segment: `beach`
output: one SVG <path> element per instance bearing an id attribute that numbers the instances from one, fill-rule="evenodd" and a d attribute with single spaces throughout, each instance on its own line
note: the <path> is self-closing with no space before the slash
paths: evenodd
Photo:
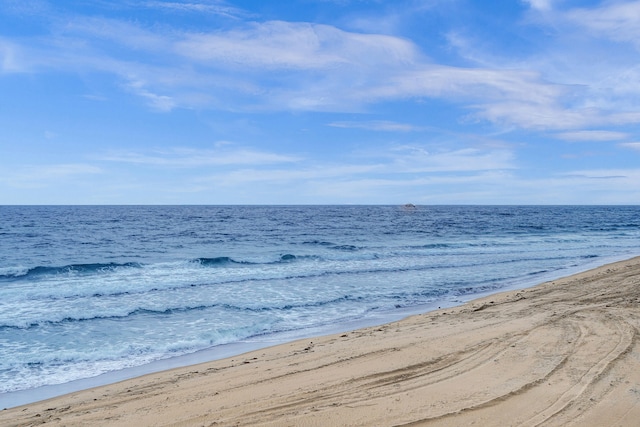
<path id="1" fill-rule="evenodd" d="M 640 350 L 638 343 L 640 292 L 640 258 L 633 258 L 522 290 L 509 291 L 475 300 L 463 305 L 413 316 L 398 322 L 284 344 L 217 361 L 157 373 L 6 410 L 0 412 L 0 426 L 52 425 L 223 426 L 263 425 L 268 426 L 325 426 L 329 425 L 370 426 L 440 426 L 465 425 L 492 426 L 637 426 L 640 415 Z"/>

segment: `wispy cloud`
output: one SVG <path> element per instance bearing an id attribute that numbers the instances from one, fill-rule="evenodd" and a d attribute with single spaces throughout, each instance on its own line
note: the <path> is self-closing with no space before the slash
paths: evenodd
<path id="1" fill-rule="evenodd" d="M 357 155 L 344 153 L 350 159 L 342 162 L 304 162 L 292 168 L 244 168 L 212 174 L 197 180 L 200 184 L 207 182 L 218 185 L 233 186 L 254 182 L 259 183 L 274 182 L 284 185 L 295 187 L 301 182 L 311 181 L 316 182 L 352 182 L 373 179 L 380 182 L 385 181 L 396 185 L 409 184 L 417 180 L 431 180 L 447 176 L 457 176 L 461 173 L 472 175 L 479 173 L 498 172 L 515 169 L 513 154 L 506 150 L 461 149 L 461 150 L 429 152 L 424 146 L 397 146 L 386 150 Z"/>
<path id="2" fill-rule="evenodd" d="M 530 7 L 537 10 L 543 11 L 547 11 L 551 9 L 553 5 L 554 1 L 555 0 L 521 0 L 525 3 L 529 4 Z"/>
<path id="3" fill-rule="evenodd" d="M 25 56 L 24 49 L 19 44 L 0 37 L 0 72 L 5 73 L 20 73 L 28 71 L 31 68 L 29 62 Z"/>
<path id="4" fill-rule="evenodd" d="M 495 123 L 536 130 L 565 130 L 633 124 L 637 122 L 638 98 L 640 94 L 640 63 L 636 55 L 630 53 L 633 47 L 628 44 L 640 41 L 640 1 L 607 1 L 592 7 L 572 8 L 570 3 L 561 1 L 525 0 L 531 8 L 539 12 L 514 25 L 516 34 L 527 31 L 529 35 L 521 50 L 514 52 L 492 42 L 479 41 L 480 34 L 462 31 L 448 33 L 450 45 L 462 58 L 477 66 L 505 72 L 509 70 L 528 70 L 538 75 L 530 82 L 547 91 L 545 97 L 528 103 L 526 95 L 513 92 L 481 104 L 475 117 Z M 516 84 L 521 87 L 535 90 L 533 85 Z M 539 37 L 532 37 L 531 32 L 542 30 Z"/>
<path id="5" fill-rule="evenodd" d="M 157 9 L 163 9 L 171 12 L 200 13 L 212 14 L 235 18 L 239 16 L 244 16 L 247 14 L 240 9 L 229 5 L 227 2 L 214 0 L 213 2 L 200 2 L 194 1 L 190 2 L 162 1 L 148 1 L 138 3 L 139 6 Z"/>
<path id="6" fill-rule="evenodd" d="M 640 178 L 640 169 L 594 169 L 592 170 L 578 170 L 561 174 L 563 176 L 569 178 L 575 178 L 591 180 L 616 180 L 630 184 L 637 188 L 637 183 Z"/>
<path id="7" fill-rule="evenodd" d="M 622 143 L 618 145 L 622 147 L 624 148 L 627 148 L 635 150 L 640 151 L 640 142 L 629 142 L 625 143 Z"/>
<path id="8" fill-rule="evenodd" d="M 215 103 L 215 107 L 252 108 L 333 111 L 358 111 L 365 106 L 390 100 L 418 99 L 423 97 L 446 98 L 455 102 L 471 102 L 480 119 L 532 127 L 554 126 L 549 120 L 521 111 L 534 108 L 542 111 L 561 110 L 558 101 L 567 91 L 564 87 L 544 82 L 536 72 L 485 68 L 467 69 L 430 64 L 414 43 L 399 37 L 348 32 L 329 25 L 276 21 L 246 24 L 231 30 L 202 33 L 152 31 L 130 23 L 110 19 L 93 18 L 70 20 L 60 29 L 63 35 L 57 40 L 41 41 L 42 47 L 33 51 L 23 47 L 22 52 L 32 57 L 38 55 L 38 66 L 75 70 L 86 68 L 114 73 L 126 81 L 124 86 L 148 101 L 153 108 L 164 111 L 179 107 L 189 107 L 194 93 L 208 94 L 196 98 Z M 14 64 L 15 46 L 3 55 L 5 64 Z M 110 49 L 98 48 L 102 39 L 115 43 Z M 137 56 L 128 55 L 126 51 L 139 52 Z M 116 45 L 127 50 L 118 52 Z M 558 117 L 555 111 L 547 116 Z"/>
<path id="9" fill-rule="evenodd" d="M 425 127 L 417 126 L 411 124 L 380 120 L 381 121 L 340 121 L 329 123 L 328 126 L 341 128 L 362 129 L 374 131 L 397 132 L 411 132 L 424 130 Z"/>
<path id="10" fill-rule="evenodd" d="M 139 81 L 132 81 L 127 85 L 130 90 L 134 93 L 146 99 L 151 107 L 159 111 L 164 112 L 172 111 L 171 110 L 176 107 L 177 103 L 173 98 L 169 96 L 156 94 L 146 89 L 144 83 Z"/>
<path id="11" fill-rule="evenodd" d="M 3 0 L 2 7 L 5 12 L 12 14 L 16 16 L 41 15 L 46 14 L 51 12 L 51 7 L 47 1 L 43 0 Z"/>
<path id="12" fill-rule="evenodd" d="M 231 172 L 214 174 L 196 179 L 200 183 L 212 183 L 217 185 L 230 186 L 235 186 L 250 183 L 277 183 L 292 188 L 296 187 L 299 183 L 310 181 L 343 180 L 347 180 L 353 177 L 378 171 L 382 169 L 381 165 L 371 164 L 367 165 L 331 164 L 325 164 L 313 166 L 305 166 L 295 169 L 239 169 Z"/>
<path id="13" fill-rule="evenodd" d="M 553 66 L 533 58 L 522 58 L 515 64 L 504 58 L 478 50 L 475 56 L 476 67 L 459 67 L 436 63 L 412 41 L 398 36 L 347 31 L 332 25 L 287 21 L 237 22 L 232 19 L 226 29 L 196 32 L 178 28 L 158 28 L 124 20 L 79 16 L 57 20 L 50 36 L 27 40 L 0 40 L 0 64 L 4 72 L 60 70 L 71 72 L 104 72 L 113 74 L 122 81 L 121 87 L 145 100 L 152 109 L 165 112 L 178 108 L 211 108 L 237 111 L 280 110 L 303 111 L 362 111 L 388 101 L 419 101 L 426 98 L 443 99 L 452 104 L 462 105 L 469 119 L 510 127 L 539 130 L 571 130 L 585 127 L 626 124 L 640 121 L 636 107 L 640 86 L 635 79 L 619 75 L 611 84 L 611 92 L 600 82 L 580 81 L 580 86 L 572 83 L 573 68 L 583 67 L 583 60 L 576 61 L 573 52 L 566 52 L 567 63 L 577 63 L 565 72 L 550 72 Z M 571 26 L 568 38 L 581 28 L 611 40 L 633 42 L 640 39 L 640 2 L 616 2 L 590 9 L 556 10 L 550 0 L 528 0 L 532 8 L 548 11 L 548 22 L 561 27 Z M 240 12 L 223 2 L 146 1 L 141 7 L 188 12 L 202 12 L 237 16 Z M 407 131 L 416 129 L 387 122 L 370 122 L 359 128 L 372 130 Z M 625 71 L 640 78 L 640 63 L 635 62 Z M 349 122 L 333 122 L 333 126 L 353 127 L 357 124 Z M 458 43 L 454 48 L 461 50 L 470 43 Z M 564 33 L 558 30 L 553 36 L 562 38 Z"/>
<path id="14" fill-rule="evenodd" d="M 590 8 L 580 8 L 572 10 L 565 15 L 576 24 L 585 27 L 595 35 L 607 37 L 613 40 L 629 42 L 634 44 L 640 47 L 640 1 L 614 1 L 610 2 L 606 2 L 601 6 Z"/>
<path id="15" fill-rule="evenodd" d="M 89 164 L 74 163 L 72 164 L 60 164 L 31 166 L 27 165 L 18 167 L 14 170 L 8 171 L 0 175 L 0 180 L 4 181 L 9 187 L 26 188 L 41 188 L 50 186 L 54 186 L 66 181 L 75 180 L 82 176 L 99 174 L 104 173 L 102 169 L 96 166 Z"/>
<path id="16" fill-rule="evenodd" d="M 586 130 L 582 131 L 566 132 L 556 134 L 555 136 L 560 139 L 568 141 L 583 141 L 587 142 L 596 141 L 618 141 L 629 137 L 628 133 L 614 131 L 592 130 Z"/>
<path id="17" fill-rule="evenodd" d="M 300 157 L 260 151 L 248 148 L 233 148 L 199 149 L 188 148 L 161 149 L 150 151 L 118 151 L 97 157 L 97 160 L 113 162 L 130 163 L 144 165 L 188 168 L 208 166 L 268 165 L 283 163 L 294 163 L 300 161 Z"/>
<path id="18" fill-rule="evenodd" d="M 261 23 L 254 23 L 231 31 L 200 34 L 186 34 L 174 43 L 173 48 L 177 54 L 202 62 L 210 66 L 235 68 L 256 67 L 277 70 L 289 69 L 298 70 L 312 70 L 351 66 L 366 68 L 387 63 L 386 67 L 415 61 L 417 50 L 413 44 L 403 39 L 385 35 L 352 33 L 327 25 L 295 22 L 269 21 Z"/>
<path id="19" fill-rule="evenodd" d="M 431 151 L 426 147 L 411 145 L 396 147 L 387 153 L 389 159 L 391 159 L 390 170 L 396 173 L 451 173 L 496 170 L 507 170 L 516 168 L 513 152 L 505 149 L 491 149 L 469 148 L 454 150 L 439 150 Z"/>

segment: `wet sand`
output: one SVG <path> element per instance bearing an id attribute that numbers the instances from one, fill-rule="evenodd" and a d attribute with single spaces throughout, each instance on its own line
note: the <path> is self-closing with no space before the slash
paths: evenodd
<path id="1" fill-rule="evenodd" d="M 456 426 L 639 426 L 640 414 L 640 347 L 637 340 L 640 323 L 640 258 L 634 258 L 522 290 L 507 292 L 479 299 L 458 307 L 426 313 L 389 324 L 279 345 L 230 358 L 153 374 L 36 403 L 0 411 L 0 426 L 50 425 L 71 426 L 125 425 L 130 426 Z"/>

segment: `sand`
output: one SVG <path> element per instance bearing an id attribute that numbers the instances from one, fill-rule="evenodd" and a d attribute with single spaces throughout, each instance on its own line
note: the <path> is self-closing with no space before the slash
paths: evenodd
<path id="1" fill-rule="evenodd" d="M 390 324 L 285 344 L 218 361 L 157 373 L 28 405 L 0 411 L 0 426 L 34 425 L 95 426 L 341 426 L 636 426 L 640 425 L 640 349 L 637 338 L 640 325 L 640 257 L 518 291 L 510 291 L 474 301 L 458 307 L 418 315 Z"/>

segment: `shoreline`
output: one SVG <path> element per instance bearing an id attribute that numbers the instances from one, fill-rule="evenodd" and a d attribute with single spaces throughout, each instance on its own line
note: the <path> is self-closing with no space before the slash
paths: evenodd
<path id="1" fill-rule="evenodd" d="M 4 393 L 0 393 L 0 410 L 26 405 L 76 392 L 107 385 L 155 373 L 233 357 L 252 351 L 304 339 L 308 339 L 396 322 L 411 316 L 428 313 L 434 311 L 458 306 L 480 298 L 504 292 L 529 288 L 545 282 L 583 272 L 609 264 L 628 259 L 628 256 L 617 255 L 595 260 L 584 264 L 546 272 L 534 278 L 521 278 L 497 290 L 493 290 L 441 300 L 396 310 L 378 312 L 373 316 L 357 319 L 338 325 L 333 324 L 300 330 L 278 332 L 251 338 L 237 342 L 221 345 L 178 356 L 158 360 L 138 366 L 116 370 L 89 377 L 58 384 L 47 385 Z"/>
<path id="2" fill-rule="evenodd" d="M 583 397 L 582 406 L 616 408 L 626 408 L 620 425 L 628 425 L 640 415 L 640 360 L 636 340 L 639 325 L 630 312 L 640 305 L 640 256 L 517 290 L 506 290 L 466 302 L 461 305 L 414 315 L 394 322 L 321 337 L 301 339 L 213 361 L 158 372 L 0 411 L 0 425 L 22 425 L 45 420 L 63 425 L 106 422 L 171 425 L 205 420 L 222 424 L 254 425 L 296 420 L 319 426 L 333 419 L 339 423 L 392 425 L 418 422 L 438 425 L 453 416 L 484 420 L 482 425 L 503 425 L 508 418 L 473 418 L 485 413 L 499 414 L 494 408 L 536 406 L 525 395 L 550 402 L 525 421 L 546 420 L 542 414 L 552 412 L 549 419 L 567 412 Z M 605 412 L 591 410 L 592 418 L 576 418 L 575 412 L 563 422 L 579 419 L 587 424 Z M 601 382 L 604 377 L 623 386 L 605 388 Z M 583 374 L 572 379 L 564 364 Z M 621 308 L 610 302 L 619 299 L 627 302 Z M 607 345 L 611 337 L 619 337 L 618 343 Z M 632 365 L 630 372 L 623 370 L 625 363 Z M 587 287 L 594 294 L 585 300 Z M 460 399 L 474 404 L 463 406 Z M 525 416 L 512 411 L 512 416 Z"/>

